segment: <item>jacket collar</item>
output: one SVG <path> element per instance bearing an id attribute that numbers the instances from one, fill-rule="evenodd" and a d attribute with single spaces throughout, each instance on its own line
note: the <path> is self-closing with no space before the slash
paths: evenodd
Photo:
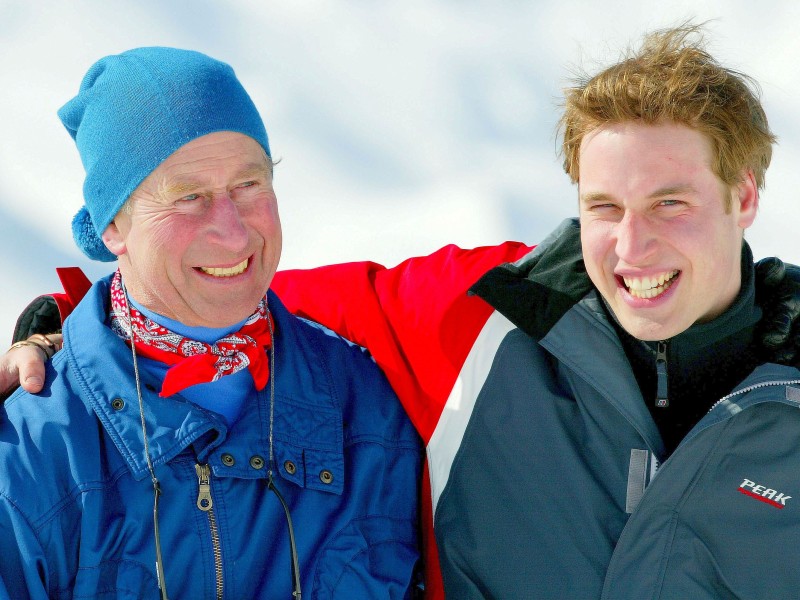
<path id="1" fill-rule="evenodd" d="M 222 418 L 176 395 L 166 398 L 158 397 L 161 382 L 140 369 L 141 388 L 151 461 L 156 469 L 191 446 L 199 461 L 209 463 L 217 475 L 254 478 L 266 476 L 268 468 L 254 469 L 249 465 L 253 457 L 269 460 L 269 422 L 273 419 L 275 452 L 296 454 L 301 464 L 304 457 L 325 457 L 326 467 L 334 473 L 334 484 L 319 487 L 328 492 L 341 493 L 344 477 L 341 411 L 333 395 L 326 371 L 325 358 L 300 330 L 304 326 L 287 312 L 277 297 L 269 292 L 269 305 L 276 323 L 275 408 L 271 417 L 269 402 L 270 384 L 251 402 L 246 402 L 239 420 L 228 428 Z M 64 346 L 69 371 L 81 400 L 94 411 L 106 432 L 128 465 L 134 478 L 140 480 L 148 476 L 131 350 L 108 326 L 109 277 L 95 284 L 64 325 Z M 240 457 L 234 467 L 223 467 L 219 457 L 222 451 Z M 292 482 L 305 486 L 296 476 Z"/>
<path id="2" fill-rule="evenodd" d="M 532 252 L 515 263 L 501 265 L 489 271 L 469 290 L 485 300 L 518 327 L 536 340 L 560 361 L 578 373 L 622 413 L 649 443 L 658 456 L 663 452 L 663 442 L 649 413 L 617 332 L 604 307 L 602 299 L 589 280 L 583 261 L 580 240 L 580 226 L 577 219 L 567 219 Z M 680 339 L 698 344 L 704 340 L 717 340 L 732 328 L 751 327 L 760 316 L 760 311 L 754 305 L 752 258 L 749 247 L 744 244 L 742 262 L 749 266 L 744 271 L 743 288 L 736 300 L 737 310 L 730 310 L 710 323 L 695 326 L 680 335 Z M 741 320 L 744 311 L 747 315 L 746 323 Z"/>
<path id="3" fill-rule="evenodd" d="M 558 322 L 560 318 L 593 288 L 586 272 L 582 257 L 579 223 L 577 219 L 567 219 L 530 253 L 514 263 L 503 264 L 490 270 L 470 289 L 470 293 L 482 298 L 519 328 L 538 341 Z"/>
<path id="4" fill-rule="evenodd" d="M 662 456 L 664 452 L 663 440 L 647 408 L 629 362 L 614 328 L 608 320 L 598 293 L 593 289 L 588 294 L 565 313 L 540 341 L 541 345 L 562 363 L 588 383 L 622 414 L 648 443 L 656 456 Z"/>

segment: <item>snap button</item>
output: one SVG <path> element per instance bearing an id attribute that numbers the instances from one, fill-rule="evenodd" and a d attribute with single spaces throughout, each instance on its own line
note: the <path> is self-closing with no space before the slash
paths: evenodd
<path id="1" fill-rule="evenodd" d="M 111 403 L 111 407 L 116 411 L 122 410 L 124 408 L 125 404 L 124 400 L 120 398 L 114 398 Z"/>
<path id="2" fill-rule="evenodd" d="M 233 456 L 228 453 L 224 453 L 226 454 L 222 454 L 221 459 L 222 463 L 226 466 L 230 467 L 234 465 L 235 464 L 235 460 Z"/>
<path id="3" fill-rule="evenodd" d="M 251 457 L 250 462 L 250 466 L 255 469 L 261 469 L 264 467 L 265 463 L 264 459 L 256 454 L 255 456 Z"/>
<path id="4" fill-rule="evenodd" d="M 331 484 L 333 481 L 333 475 L 329 470 L 325 469 L 320 472 L 319 477 L 323 484 Z"/>
<path id="5" fill-rule="evenodd" d="M 286 460 L 283 465 L 285 470 L 289 475 L 293 475 L 295 474 L 297 469 L 295 463 L 289 460 Z"/>

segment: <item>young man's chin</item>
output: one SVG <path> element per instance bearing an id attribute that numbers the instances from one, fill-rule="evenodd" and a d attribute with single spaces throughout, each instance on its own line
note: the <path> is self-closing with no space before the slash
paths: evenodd
<path id="1" fill-rule="evenodd" d="M 681 333 L 687 329 L 690 324 L 684 324 L 668 317 L 664 318 L 654 318 L 653 316 L 633 315 L 620 311 L 619 313 L 615 313 L 618 321 L 625 331 L 637 339 L 645 341 L 661 341 L 669 339 Z"/>
<path id="2" fill-rule="evenodd" d="M 625 289 L 617 288 L 614 298 L 606 300 L 617 320 L 626 332 L 638 339 L 645 341 L 659 341 L 666 340 L 679 334 L 690 327 L 692 323 L 691 317 L 685 316 L 676 293 L 679 285 L 674 285 L 655 298 L 641 298 L 633 295 Z"/>

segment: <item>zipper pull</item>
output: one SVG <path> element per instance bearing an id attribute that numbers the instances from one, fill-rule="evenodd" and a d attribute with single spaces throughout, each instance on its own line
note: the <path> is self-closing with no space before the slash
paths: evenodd
<path id="1" fill-rule="evenodd" d="M 212 508 L 213 502 L 211 494 L 210 479 L 210 468 L 208 464 L 201 465 L 196 463 L 195 468 L 199 482 L 199 492 L 196 504 L 201 511 L 207 512 Z"/>
<path id="2" fill-rule="evenodd" d="M 667 353 L 667 343 L 664 341 L 659 341 L 657 345 L 656 364 L 657 385 L 655 406 L 659 408 L 665 408 L 669 406 L 668 393 Z"/>

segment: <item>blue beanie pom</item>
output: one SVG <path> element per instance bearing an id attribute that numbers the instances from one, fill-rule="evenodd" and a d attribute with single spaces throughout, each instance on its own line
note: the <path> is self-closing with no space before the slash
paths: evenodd
<path id="1" fill-rule="evenodd" d="M 109 251 L 97 233 L 88 211 L 84 205 L 79 211 L 72 220 L 72 227 L 73 237 L 76 243 L 86 256 L 93 260 L 105 262 L 111 262 L 117 260 L 117 256 Z"/>
<path id="2" fill-rule="evenodd" d="M 198 52 L 161 47 L 135 49 L 101 59 L 90 68 L 82 81 L 78 95 L 59 109 L 59 117 L 77 145 L 86 173 L 83 191 L 85 206 L 73 221 L 74 238 L 85 254 L 94 260 L 111 261 L 117 259 L 103 245 L 100 236 L 131 194 L 147 176 L 180 147 L 201 136 L 220 131 L 238 132 L 253 138 L 270 157 L 267 133 L 259 113 L 230 66 Z"/>

